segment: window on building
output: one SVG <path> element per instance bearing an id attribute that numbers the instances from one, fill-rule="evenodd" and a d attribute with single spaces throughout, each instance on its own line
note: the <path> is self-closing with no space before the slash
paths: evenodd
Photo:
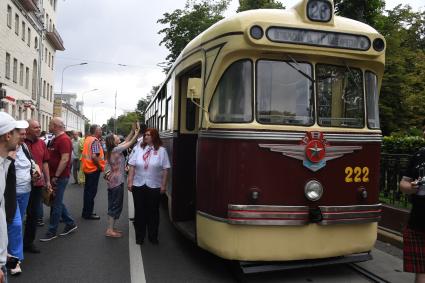
<path id="1" fill-rule="evenodd" d="M 21 62 L 20 64 L 19 80 L 19 85 L 22 86 L 23 86 L 24 78 L 24 66 Z"/>
<path id="2" fill-rule="evenodd" d="M 14 58 L 13 63 L 13 82 L 17 83 L 18 66 L 18 62 L 16 58 Z"/>
<path id="3" fill-rule="evenodd" d="M 33 61 L 32 82 L 32 99 L 35 100 L 36 100 L 37 96 L 37 88 L 36 90 L 37 82 L 37 61 L 35 60 Z"/>
<path id="4" fill-rule="evenodd" d="M 57 0 L 53 0 L 54 4 L 53 3 L 53 8 L 56 12 L 56 8 Z"/>
<path id="5" fill-rule="evenodd" d="M 47 31 L 51 31 L 49 29 L 48 23 L 49 25 L 49 16 L 47 13 L 45 19 L 46 20 L 45 23 L 46 24 L 45 29 L 46 27 Z"/>
<path id="6" fill-rule="evenodd" d="M 45 48 L 44 58 L 45 62 L 46 64 L 47 62 L 47 57 L 48 51 L 47 53 L 47 48 Z"/>
<path id="7" fill-rule="evenodd" d="M 12 10 L 11 6 L 8 5 L 7 8 L 7 25 L 10 29 L 12 25 Z"/>
<path id="8" fill-rule="evenodd" d="M 22 24 L 22 36 L 21 34 L 22 41 L 25 41 L 25 37 L 26 39 L 25 34 L 26 30 L 26 26 L 24 21 L 23 20 L 21 26 Z"/>
<path id="9" fill-rule="evenodd" d="M 50 101 L 50 85 L 51 84 L 47 83 L 46 94 L 46 100 Z"/>
<path id="10" fill-rule="evenodd" d="M 44 98 L 46 98 L 46 81 L 43 81 L 43 85 L 42 96 Z"/>
<path id="11" fill-rule="evenodd" d="M 12 117 L 16 119 L 17 119 L 16 114 L 16 105 L 12 105 Z"/>
<path id="12" fill-rule="evenodd" d="M 30 46 L 31 38 L 31 30 L 32 29 L 28 28 L 27 33 L 27 45 Z"/>
<path id="13" fill-rule="evenodd" d="M 52 25 L 52 21 L 50 18 L 49 23 L 49 28 L 51 32 L 53 32 Z"/>
<path id="14" fill-rule="evenodd" d="M 5 70 L 5 77 L 8 79 L 10 79 L 10 71 L 11 57 L 9 53 L 6 53 Z"/>
<path id="15" fill-rule="evenodd" d="M 53 71 L 54 63 L 54 55 L 52 55 L 51 62 L 51 68 Z"/>
<path id="16" fill-rule="evenodd" d="M 19 34 L 19 15 L 17 14 L 15 14 L 15 32 L 18 36 Z"/>
<path id="17" fill-rule="evenodd" d="M 37 49 L 38 47 L 38 38 L 36 35 L 34 42 L 34 48 Z"/>
<path id="18" fill-rule="evenodd" d="M 26 67 L 25 78 L 25 88 L 28 89 L 29 89 L 29 69 L 30 68 Z"/>
<path id="19" fill-rule="evenodd" d="M 53 88 L 51 84 L 50 89 L 50 102 L 54 101 L 53 100 Z"/>
<path id="20" fill-rule="evenodd" d="M 49 51 L 48 62 L 48 67 L 50 67 L 51 61 L 51 54 Z"/>

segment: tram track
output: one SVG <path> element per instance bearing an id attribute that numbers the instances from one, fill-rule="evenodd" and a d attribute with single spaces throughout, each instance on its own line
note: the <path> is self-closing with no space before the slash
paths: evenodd
<path id="1" fill-rule="evenodd" d="M 362 267 L 355 263 L 351 263 L 346 265 L 357 273 L 361 275 L 372 282 L 377 283 L 391 283 L 391 281 L 389 281 L 370 271 Z"/>

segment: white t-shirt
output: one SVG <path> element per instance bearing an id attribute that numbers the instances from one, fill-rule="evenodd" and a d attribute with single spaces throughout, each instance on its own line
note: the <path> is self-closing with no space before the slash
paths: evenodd
<path id="1" fill-rule="evenodd" d="M 136 147 L 129 161 L 129 165 L 134 166 L 135 168 L 135 173 L 133 183 L 134 186 L 141 186 L 146 185 L 151 188 L 160 188 L 161 186 L 163 174 L 163 170 L 170 168 L 170 164 L 169 160 L 168 155 L 164 147 L 160 147 L 157 151 L 152 148 L 154 147 L 146 146 L 144 149 L 140 147 Z"/>
<path id="2" fill-rule="evenodd" d="M 16 167 L 16 191 L 18 194 L 27 193 L 31 191 L 31 162 L 26 156 L 23 150 L 22 145 L 20 146 L 19 146 L 16 152 L 15 169 Z"/>

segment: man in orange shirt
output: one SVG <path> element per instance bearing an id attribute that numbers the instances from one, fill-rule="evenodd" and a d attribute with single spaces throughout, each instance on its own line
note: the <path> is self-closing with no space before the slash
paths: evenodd
<path id="1" fill-rule="evenodd" d="M 98 185 L 100 174 L 104 169 L 105 165 L 104 152 L 101 144 L 99 139 L 102 137 L 102 131 L 100 126 L 95 124 L 90 126 L 90 136 L 86 137 L 84 144 L 81 160 L 82 169 L 85 175 L 84 197 L 84 201 L 82 213 L 82 218 L 89 220 L 98 220 L 101 218 L 94 213 L 94 200 L 97 193 Z"/>

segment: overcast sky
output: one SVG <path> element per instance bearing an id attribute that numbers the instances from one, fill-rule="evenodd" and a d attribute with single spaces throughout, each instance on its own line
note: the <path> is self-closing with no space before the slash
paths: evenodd
<path id="1" fill-rule="evenodd" d="M 66 66 L 87 61 L 87 65 L 71 67 L 65 70 L 63 78 L 63 92 L 77 92 L 80 101 L 84 92 L 85 114 L 91 121 L 93 115 L 95 123 L 104 124 L 108 118 L 114 115 L 114 94 L 118 92 L 117 107 L 117 116 L 122 114 L 124 110 L 134 110 L 140 97 L 145 97 L 153 86 L 161 83 L 165 75 L 157 64 L 163 62 L 168 53 L 165 47 L 158 45 L 162 37 L 156 33 L 163 27 L 155 22 L 166 12 L 171 12 L 178 8 L 183 8 L 186 0 L 158 0 L 154 1 L 142 0 L 64 0 L 58 2 L 57 22 L 56 26 L 64 42 L 66 50 L 62 52 L 57 52 L 55 61 L 55 90 L 60 93 L 62 69 Z M 404 1 L 398 0 L 386 0 L 387 8 L 391 8 L 401 2 L 409 4 L 416 10 L 425 6 L 421 0 Z M 238 5 L 238 0 L 233 0 L 225 16 L 234 15 Z M 288 8 L 292 7 L 299 0 L 286 0 L 281 1 Z M 123 64 L 128 66 L 118 66 Z"/>

